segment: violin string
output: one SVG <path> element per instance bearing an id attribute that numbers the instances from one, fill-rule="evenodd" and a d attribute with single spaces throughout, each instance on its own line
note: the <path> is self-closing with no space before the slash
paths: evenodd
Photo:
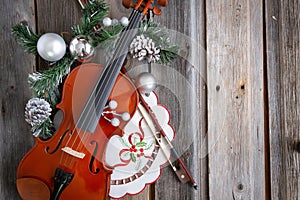
<path id="1" fill-rule="evenodd" d="M 74 140 L 73 145 L 72 143 L 72 148 L 76 142 L 77 138 L 80 133 L 81 129 L 80 128 L 78 134 Z M 80 116 L 73 130 L 73 133 L 78 125 L 78 123 L 77 125 L 78 121 L 83 117 L 81 116 Z M 86 105 L 90 105 L 89 104 L 92 100 L 93 98 L 89 98 L 86 104 Z M 112 63 L 113 59 L 112 61 L 113 57 L 112 57 L 108 60 L 108 64 Z M 73 137 L 70 137 L 66 144 L 66 146 L 69 144 L 72 138 Z M 63 159 L 64 161 L 63 156 L 62 154 L 60 161 L 61 164 L 62 162 Z M 96 87 L 95 87 L 91 94 L 92 94 L 96 91 Z M 85 110 L 88 108 L 85 107 L 82 112 L 82 113 L 87 111 Z M 89 113 L 92 108 L 91 106 L 89 109 Z M 131 15 L 129 19 L 130 20 L 133 15 Z M 101 78 L 102 77 L 98 78 L 101 79 Z M 66 159 L 65 162 L 67 162 Z M 98 84 L 97 82 L 96 85 Z M 92 95 L 90 96 L 92 97 Z M 86 116 L 88 116 L 87 114 Z M 64 155 L 64 152 L 63 153 Z"/>
<path id="2" fill-rule="evenodd" d="M 71 147 L 72 149 L 77 141 L 78 137 L 80 137 L 79 135 L 81 135 L 82 129 L 76 129 L 78 130 L 78 134 L 77 134 L 75 139 L 74 140 L 73 145 L 72 143 Z M 93 101 L 93 95 L 95 92 L 97 87 L 95 87 L 92 93 L 91 98 L 89 98 L 87 103 L 86 104 L 86 105 L 90 105 L 89 102 Z M 93 108 L 93 106 L 88 107 L 90 108 L 87 107 L 86 106 L 82 112 L 82 113 L 86 112 L 87 109 L 89 109 L 88 113 L 89 113 L 90 113 Z M 81 119 L 83 115 L 81 115 L 78 120 L 74 128 L 74 132 L 78 125 L 78 121 L 81 120 Z M 80 145 L 81 144 L 85 141 L 82 140 L 84 139 L 87 131 L 84 131 L 83 136 L 84 137 L 81 137 L 82 143 L 81 141 Z M 113 57 L 111 57 L 108 62 L 108 67 L 113 61 Z M 71 136 L 66 144 L 67 145 L 69 144 L 72 138 Z M 88 119 L 89 114 L 88 114 L 85 116 L 84 123 L 86 120 L 87 117 Z M 62 155 L 60 163 L 64 160 Z M 65 164 L 63 165 L 66 165 L 67 161 L 67 159 L 65 159 Z M 131 15 L 129 19 L 131 20 L 131 19 L 133 15 Z M 101 75 L 99 79 L 100 81 L 101 77 Z M 95 84 L 97 85 L 99 81 Z M 136 21 L 134 18 L 133 21 Z M 73 160 L 72 158 L 71 162 Z M 134 17 L 136 18 L 135 15 Z M 98 93 L 99 94 L 100 90 Z"/>
<path id="3" fill-rule="evenodd" d="M 123 37 L 121 37 L 120 44 L 115 46 L 119 47 L 114 55 L 120 55 L 120 54 L 123 50 L 122 46 L 129 42 L 130 38 L 130 32 L 126 32 L 129 30 L 132 30 L 136 25 L 139 21 L 139 13 L 134 13 L 134 17 L 132 20 L 133 22 L 130 27 L 127 27 L 127 28 L 123 34 L 128 34 Z M 115 73 L 118 73 L 118 67 L 113 67 L 117 64 L 120 64 L 122 57 L 119 57 L 118 56 L 116 60 L 114 56 L 112 59 L 112 63 L 111 61 L 108 66 L 109 66 L 108 72 L 100 84 L 100 88 L 102 87 L 104 90 L 103 86 L 105 86 L 104 83 L 108 82 L 112 77 Z M 87 136 L 91 133 L 87 134 L 87 131 L 84 131 L 83 135 L 81 138 L 82 141 L 78 147 L 77 145 L 77 148 L 78 150 L 82 148 L 86 141 L 88 137 Z M 102 90 L 97 91 L 97 92 L 96 96 L 100 94 L 100 97 L 98 103 L 96 102 L 95 104 L 97 108 L 97 106 L 100 102 L 101 104 L 101 99 L 103 102 L 103 96 L 101 92 Z M 87 127 L 89 127 L 90 124 L 93 119 L 91 119 L 87 122 L 86 122 L 89 117 L 89 114 L 87 114 L 84 120 L 83 124 L 87 123 Z M 89 108 L 89 113 L 93 110 L 94 106 L 93 106 Z M 111 84 L 114 85 L 114 84 L 115 83 Z"/>
<path id="4" fill-rule="evenodd" d="M 138 22 L 139 18 L 139 13 L 136 12 L 133 16 L 133 21 L 132 26 L 134 26 L 134 24 Z M 77 138 L 83 133 L 79 133 L 83 130 L 81 129 L 79 129 L 75 139 L 73 143 L 71 149 L 76 144 Z M 81 139 L 84 142 L 79 143 L 80 145 L 76 148 L 80 148 L 81 145 L 84 144 L 86 139 L 85 138 L 87 131 L 84 131 L 83 135 Z M 108 67 L 112 64 L 116 62 L 120 61 L 120 59 L 119 57 L 116 61 L 113 56 L 109 61 Z M 122 40 L 120 46 L 126 43 L 130 39 L 128 34 L 127 37 L 124 42 Z M 87 108 L 85 107 L 83 112 L 86 112 L 86 109 L 89 109 L 88 113 L 94 108 L 92 105 L 90 108 Z M 84 121 L 85 123 L 87 119 L 89 115 L 90 114 L 86 114 L 85 117 Z M 68 141 L 66 145 L 71 141 L 72 137 L 73 136 L 71 136 Z M 133 28 L 131 27 L 127 27 L 127 30 L 124 31 L 127 31 Z M 98 95 L 102 91 L 99 91 L 95 94 Z M 88 102 L 89 101 L 92 101 L 93 98 L 89 98 Z M 60 164 L 63 160 L 64 160 L 62 155 Z M 78 124 L 76 123 L 76 125 L 73 132 L 74 132 Z M 120 53 L 121 49 L 119 50 L 118 48 L 119 52 L 115 55 L 119 55 L 117 54 Z M 92 120 L 90 120 L 88 124 L 89 125 Z M 71 163 L 74 158 L 72 158 L 70 162 Z M 132 14 L 129 19 L 131 20 Z M 107 74 L 105 78 L 106 80 L 107 78 Z M 103 84 L 103 82 L 102 82 L 100 88 Z M 67 160 L 65 160 L 65 163 L 67 163 Z M 112 75 L 108 77 L 111 78 Z M 100 98 L 102 96 L 102 92 L 101 94 Z M 96 87 L 93 89 L 95 90 Z M 83 115 L 79 116 L 82 117 L 82 116 Z M 78 122 L 80 120 L 76 121 Z M 87 104 L 88 106 L 88 103 Z"/>

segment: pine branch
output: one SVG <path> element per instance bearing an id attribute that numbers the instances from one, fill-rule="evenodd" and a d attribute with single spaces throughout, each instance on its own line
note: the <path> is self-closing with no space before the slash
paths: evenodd
<path id="1" fill-rule="evenodd" d="M 171 47 L 162 48 L 160 52 L 160 60 L 159 62 L 163 64 L 167 64 L 171 62 L 175 59 L 177 58 L 179 49 L 177 46 L 169 46 Z"/>
<path id="2" fill-rule="evenodd" d="M 178 55 L 179 48 L 175 45 L 171 45 L 170 42 L 169 33 L 163 29 L 159 27 L 159 23 L 143 21 L 140 25 L 138 35 L 143 35 L 152 39 L 155 44 L 159 45 L 160 53 L 160 59 L 158 63 L 167 64 L 173 61 Z M 104 49 L 106 53 L 110 55 L 110 52 L 114 51 L 115 44 L 119 35 L 124 27 L 120 25 L 111 26 L 103 29 L 99 32 L 95 32 L 91 37 L 94 42 L 93 46 L 98 46 Z"/>
<path id="3" fill-rule="evenodd" d="M 152 39 L 155 43 L 160 45 L 161 46 L 168 46 L 170 42 L 169 39 L 169 33 L 165 31 L 160 27 L 159 28 L 159 24 L 152 21 L 143 21 L 140 25 L 139 31 L 138 33 L 139 35 L 142 34 L 146 37 L 148 37 Z"/>
<path id="4" fill-rule="evenodd" d="M 169 34 L 168 32 L 163 29 L 159 27 L 159 24 L 152 21 L 143 21 L 140 25 L 140 27 L 138 33 L 140 35 L 144 34 L 143 35 L 152 39 L 155 44 L 159 45 L 160 53 L 160 58 L 159 63 L 163 64 L 167 64 L 171 62 L 175 59 L 176 59 L 178 55 L 179 47 L 175 45 L 171 45 Z"/>
<path id="5" fill-rule="evenodd" d="M 54 129 L 53 124 L 50 118 L 47 119 L 47 120 L 40 124 L 36 126 L 33 126 L 31 130 L 32 130 L 33 136 L 38 137 L 45 140 L 51 137 L 52 135 L 52 133 Z"/>
<path id="6" fill-rule="evenodd" d="M 40 36 L 39 36 L 33 32 L 33 30 L 27 25 L 23 22 L 12 27 L 11 32 L 12 30 L 12 33 L 17 40 L 19 44 L 23 47 L 26 52 L 31 53 L 35 55 L 37 54 L 37 42 Z"/>
<path id="7" fill-rule="evenodd" d="M 68 55 L 62 59 L 54 64 L 50 69 L 43 72 L 33 72 L 35 73 L 29 75 L 29 77 L 28 81 L 30 85 L 30 86 L 35 93 L 36 97 L 40 98 L 44 98 L 45 100 L 49 102 L 52 107 L 55 106 L 60 98 L 60 93 L 58 89 L 59 84 L 62 83 L 63 79 L 70 71 L 70 67 L 72 64 L 74 60 Z"/>
<path id="8" fill-rule="evenodd" d="M 104 28 L 99 32 L 95 32 L 95 34 L 91 36 L 93 43 L 94 41 L 93 46 L 97 46 L 102 48 L 105 49 L 106 52 L 112 52 L 115 46 L 117 40 L 120 34 L 124 27 L 122 25 L 118 24 L 119 25 L 116 25 Z"/>
<path id="9" fill-rule="evenodd" d="M 73 32 L 75 36 L 81 35 L 85 35 L 88 36 L 94 27 L 96 27 L 100 22 L 108 13 L 108 8 L 105 2 L 103 1 L 99 2 L 95 0 L 88 0 L 86 4 L 84 9 L 82 10 L 83 14 L 83 16 L 81 19 L 81 25 L 74 25 L 72 28 Z"/>

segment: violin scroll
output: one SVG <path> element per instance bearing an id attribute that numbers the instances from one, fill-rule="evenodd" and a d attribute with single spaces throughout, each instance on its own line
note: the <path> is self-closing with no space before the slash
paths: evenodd
<path id="1" fill-rule="evenodd" d="M 156 0 L 159 5 L 165 7 L 168 5 L 168 1 L 166 0 Z"/>
<path id="2" fill-rule="evenodd" d="M 165 7 L 168 5 L 168 1 L 166 0 L 136 0 L 138 1 L 130 0 L 123 0 L 122 3 L 125 8 L 134 8 L 135 10 L 139 10 L 143 12 L 146 15 L 150 9 L 151 10 L 152 10 L 155 15 L 160 15 L 162 12 L 159 6 Z"/>
<path id="3" fill-rule="evenodd" d="M 129 8 L 135 7 L 134 6 L 134 5 L 132 1 L 133 0 L 123 0 L 122 3 L 124 7 L 128 9 Z"/>

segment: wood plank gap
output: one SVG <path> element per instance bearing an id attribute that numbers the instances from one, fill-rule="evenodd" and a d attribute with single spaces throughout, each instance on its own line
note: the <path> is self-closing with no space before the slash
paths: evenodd
<path id="1" fill-rule="evenodd" d="M 155 200 L 155 184 L 151 184 L 149 187 L 149 194 L 148 199 L 151 200 Z"/>
<path id="2" fill-rule="evenodd" d="M 269 127 L 270 129 L 269 120 L 269 102 L 268 95 L 269 97 L 268 84 L 268 71 L 267 67 L 268 63 L 267 48 L 267 34 L 266 30 L 267 26 L 266 17 L 267 17 L 266 4 L 265 6 L 266 0 L 263 0 L 262 8 L 263 14 L 263 85 L 264 95 L 263 93 L 264 99 L 264 129 L 265 137 L 264 135 L 265 142 L 264 146 L 265 156 L 265 189 L 266 195 L 265 193 L 266 200 L 270 200 L 271 198 L 271 182 L 270 161 L 270 137 L 269 139 L 270 134 Z"/>
<path id="3" fill-rule="evenodd" d="M 35 31 L 37 34 L 39 29 L 38 20 L 38 14 L 37 16 L 38 10 L 38 0 L 34 0 L 33 3 L 34 1 L 34 12 L 36 13 L 35 18 L 36 28 L 35 26 Z"/>
<path id="4" fill-rule="evenodd" d="M 207 56 L 207 31 L 207 14 L 208 16 L 207 9 L 207 1 L 203 1 L 203 8 L 202 8 L 204 12 L 203 19 L 203 34 L 204 48 L 206 53 L 205 58 L 205 66 L 203 74 L 205 76 L 206 84 L 205 82 L 205 87 L 206 89 L 204 93 L 205 97 L 205 103 L 204 101 L 205 111 L 204 109 L 206 119 L 204 123 L 205 123 L 206 133 L 208 133 L 208 122 L 207 118 L 208 114 L 208 91 L 207 82 L 208 78 L 207 65 L 208 61 Z M 206 188 L 207 186 L 207 191 L 209 191 L 210 190 L 209 175 L 209 159 L 207 158 L 205 164 L 206 169 L 204 173 L 201 174 L 204 174 L 205 172 L 205 181 L 203 182 L 207 183 Z M 207 192 L 205 197 L 203 198 L 208 199 L 210 199 L 209 194 L 209 192 L 208 192 Z M 208 140 L 205 141 L 206 149 L 208 146 Z M 208 137 L 208 134 L 206 134 L 206 137 Z M 208 158 L 208 150 L 207 152 L 207 156 Z"/>
<path id="5" fill-rule="evenodd" d="M 38 34 L 39 27 L 38 20 L 38 13 L 37 15 L 38 11 L 38 0 L 34 0 L 33 2 L 34 4 L 35 20 L 35 25 L 36 23 L 35 29 L 35 33 Z M 39 69 L 39 56 L 37 56 L 39 55 L 35 56 L 35 66 L 33 70 L 36 71 L 40 70 Z"/>

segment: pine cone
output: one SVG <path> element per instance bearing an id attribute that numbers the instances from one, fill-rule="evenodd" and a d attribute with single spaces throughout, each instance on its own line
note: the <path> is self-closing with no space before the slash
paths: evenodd
<path id="1" fill-rule="evenodd" d="M 26 105 L 25 110 L 25 121 L 31 125 L 31 126 L 35 126 L 40 124 L 49 118 L 50 115 L 52 110 L 49 103 L 43 99 L 37 98 L 31 98 Z"/>
<path id="2" fill-rule="evenodd" d="M 160 57 L 159 52 L 160 54 L 160 49 L 156 47 L 155 48 L 155 44 L 152 39 L 151 40 L 148 36 L 146 39 L 144 35 L 139 35 L 141 36 L 137 36 L 132 42 L 130 46 L 130 54 L 134 57 L 132 58 L 136 58 L 140 61 L 146 59 L 147 59 L 148 63 L 155 62 L 157 62 L 158 61 Z"/>

